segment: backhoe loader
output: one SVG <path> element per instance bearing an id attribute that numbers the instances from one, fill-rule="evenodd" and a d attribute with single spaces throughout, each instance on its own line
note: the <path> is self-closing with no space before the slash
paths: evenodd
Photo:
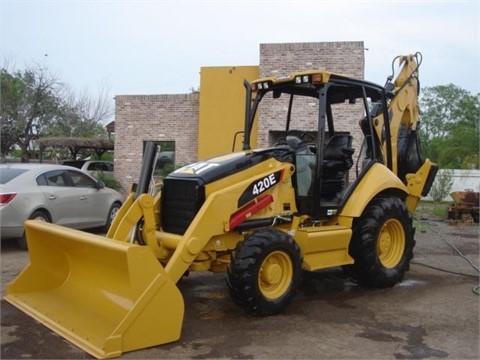
<path id="1" fill-rule="evenodd" d="M 39 221 L 27 221 L 25 226 L 30 258 L 30 263 L 7 288 L 6 300 L 97 358 L 117 357 L 125 352 L 172 342 L 180 339 L 184 312 L 183 297 L 176 285 L 189 271 L 225 271 L 228 290 L 234 303 L 252 315 L 272 315 L 284 310 L 291 301 L 304 273 L 341 266 L 348 276 L 361 285 L 378 288 L 390 287 L 400 282 L 409 268 L 415 242 L 412 216 L 421 197 L 428 193 L 436 174 L 437 166 L 421 156 L 419 144 L 418 77 L 421 53 L 395 57 L 392 66 L 393 73 L 384 86 L 322 70 L 312 70 L 297 72 L 285 77 L 268 77 L 245 83 L 246 105 L 242 151 L 226 154 L 179 168 L 164 178 L 161 189 L 155 196 L 150 190 L 156 155 L 159 150 L 153 141 L 147 144 L 139 180 L 116 216 L 106 236 L 95 235 Z M 263 104 L 270 105 L 277 117 L 285 109 L 283 128 L 270 130 L 270 145 L 261 149 L 251 149 L 250 140 L 252 129 L 257 118 L 263 121 L 271 114 L 260 111 Z"/>

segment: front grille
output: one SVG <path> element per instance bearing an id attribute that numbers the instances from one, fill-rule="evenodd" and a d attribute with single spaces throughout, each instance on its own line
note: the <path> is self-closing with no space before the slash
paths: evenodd
<path id="1" fill-rule="evenodd" d="M 161 202 L 162 206 L 161 213 L 163 230 L 167 232 L 183 235 L 196 215 L 205 200 L 205 190 L 203 185 L 196 179 L 187 180 L 171 178 L 165 178 L 162 190 L 162 198 Z"/>

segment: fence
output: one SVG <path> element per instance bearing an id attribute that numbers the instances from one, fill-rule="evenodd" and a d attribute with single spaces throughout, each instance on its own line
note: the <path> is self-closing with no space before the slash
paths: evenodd
<path id="1" fill-rule="evenodd" d="M 453 183 L 450 192 L 457 191 L 464 191 L 468 189 L 478 192 L 480 192 L 480 170 L 461 170 L 457 169 L 453 171 L 452 177 Z M 448 194 L 442 201 L 454 201 Z M 427 200 L 432 200 L 431 196 L 429 195 L 423 199 Z M 438 172 L 437 177 L 445 170 L 441 169 Z"/>

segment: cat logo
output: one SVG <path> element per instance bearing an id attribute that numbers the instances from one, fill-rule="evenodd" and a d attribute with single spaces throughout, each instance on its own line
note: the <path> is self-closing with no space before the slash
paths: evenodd
<path id="1" fill-rule="evenodd" d="M 194 174 L 198 175 L 207 170 L 216 167 L 220 165 L 219 163 L 207 162 L 200 162 L 185 166 L 175 171 L 175 173 L 179 173 Z"/>

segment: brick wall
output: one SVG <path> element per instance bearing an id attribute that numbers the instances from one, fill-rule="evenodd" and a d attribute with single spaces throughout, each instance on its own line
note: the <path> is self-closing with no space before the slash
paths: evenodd
<path id="1" fill-rule="evenodd" d="M 364 79 L 364 42 L 333 42 L 260 44 L 260 71 L 261 77 L 271 76 L 276 77 L 288 75 L 293 72 L 305 70 L 325 70 L 361 79 Z M 263 100 L 259 114 L 259 124 L 258 141 L 259 147 L 265 147 L 271 145 L 275 140 L 275 131 L 283 130 L 285 122 L 285 112 L 288 105 L 288 98 L 284 97 L 280 106 L 278 101 L 267 98 Z M 313 131 L 317 130 L 318 112 L 318 103 L 313 99 L 303 99 L 303 104 L 296 107 L 296 112 L 292 112 L 292 119 L 298 119 L 295 129 Z M 336 123 L 338 131 L 360 132 L 357 115 L 348 116 L 348 110 L 344 107 L 339 109 L 337 118 L 342 120 Z M 358 114 L 363 111 L 361 104 L 356 109 Z M 359 144 L 354 144 L 355 148 L 359 148 Z M 352 116 L 356 122 L 351 123 Z"/>
<path id="2" fill-rule="evenodd" d="M 180 95 L 121 95 L 115 97 L 115 175 L 125 189 L 129 190 L 132 183 L 138 181 L 142 158 L 143 140 L 176 141 L 175 161 L 178 166 L 196 161 L 198 148 L 199 94 L 182 94 Z M 364 42 L 321 42 L 319 43 L 296 43 L 260 44 L 260 76 L 281 76 L 295 71 L 311 69 L 323 69 L 363 79 L 364 75 Z M 261 112 L 258 133 L 258 147 L 266 147 L 272 139 L 272 131 L 283 130 L 283 121 L 281 127 L 278 121 L 277 111 L 282 111 L 282 107 L 266 104 Z M 294 115 L 302 120 L 302 126 L 307 130 L 316 130 L 318 110 L 314 101 L 307 100 L 303 107 L 302 113 Z M 338 124 L 338 130 L 347 130 L 353 132 L 358 130 L 357 115 L 347 116 L 347 112 L 343 111 L 344 118 L 350 120 Z M 244 102 L 243 96 L 238 100 Z M 353 125 L 351 119 L 355 120 Z"/>
<path id="3" fill-rule="evenodd" d="M 316 69 L 332 71 L 363 79 L 364 73 L 364 44 L 361 40 L 357 42 L 329 42 L 307 43 L 290 43 L 268 44 L 260 44 L 260 68 L 261 76 L 274 76 L 287 75 L 292 72 L 301 70 Z"/>
<path id="4" fill-rule="evenodd" d="M 176 152 L 175 157 L 176 164 L 186 164 L 195 160 L 197 155 L 197 146 L 199 95 L 195 94 L 167 95 L 151 95 L 115 96 L 115 103 L 115 176 L 121 183 L 124 189 L 128 191 L 133 183 L 138 181 L 142 160 L 144 140 L 175 141 Z"/>

